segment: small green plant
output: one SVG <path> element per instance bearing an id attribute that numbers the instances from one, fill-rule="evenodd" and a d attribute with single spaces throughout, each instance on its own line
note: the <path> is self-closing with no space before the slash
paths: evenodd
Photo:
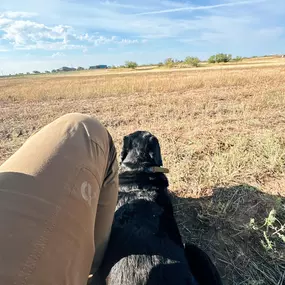
<path id="1" fill-rule="evenodd" d="M 198 67 L 200 62 L 200 59 L 197 57 L 191 57 L 189 56 L 185 58 L 184 63 L 188 65 L 195 66 L 193 67 Z"/>
<path id="2" fill-rule="evenodd" d="M 130 68 L 134 69 L 138 67 L 138 64 L 135 62 L 131 61 L 127 61 L 125 62 L 125 66 L 126 68 Z"/>
<path id="3" fill-rule="evenodd" d="M 276 214 L 276 210 L 274 209 L 272 210 L 271 210 L 267 218 L 265 218 L 264 224 L 260 227 L 256 224 L 255 219 L 251 219 L 249 224 L 249 228 L 253 230 L 262 232 L 263 238 L 261 241 L 261 243 L 263 247 L 266 251 L 270 251 L 275 250 L 275 242 L 276 238 L 285 243 L 285 224 L 283 224 L 277 219 Z"/>

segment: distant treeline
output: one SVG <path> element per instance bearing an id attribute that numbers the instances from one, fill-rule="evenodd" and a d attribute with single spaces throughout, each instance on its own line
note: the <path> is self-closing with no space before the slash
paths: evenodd
<path id="1" fill-rule="evenodd" d="M 230 54 L 219 53 L 209 57 L 207 61 L 202 61 L 197 57 L 187 56 L 184 60 L 180 60 L 172 58 L 168 58 L 161 62 L 153 64 L 148 64 L 140 65 L 136 62 L 132 61 L 126 61 L 124 65 L 120 65 L 116 66 L 117 65 L 109 66 L 104 64 L 92 66 L 88 67 L 90 68 L 85 68 L 80 66 L 76 68 L 72 67 L 67 67 L 65 66 L 58 69 L 54 69 L 50 71 L 41 72 L 36 70 L 32 72 L 14 74 L 9 76 L 16 76 L 44 74 L 56 73 L 88 70 L 105 69 L 113 69 L 124 68 L 135 69 L 139 67 L 153 66 L 158 67 L 165 67 L 169 68 L 178 67 L 199 67 L 203 63 L 215 64 L 220 63 L 236 62 L 241 61 L 244 59 L 256 58 L 257 56 L 248 57 L 244 57 L 238 56 L 234 57 Z M 266 55 L 262 57 L 284 57 L 284 55 Z"/>

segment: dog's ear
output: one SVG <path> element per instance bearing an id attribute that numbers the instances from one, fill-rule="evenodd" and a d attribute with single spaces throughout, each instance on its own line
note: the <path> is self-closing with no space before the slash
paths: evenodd
<path id="1" fill-rule="evenodd" d="M 125 159 L 130 149 L 130 138 L 129 136 L 125 136 L 123 139 L 123 146 L 121 154 L 121 161 L 122 163 Z"/>
<path id="2" fill-rule="evenodd" d="M 192 244 L 186 244 L 185 247 L 185 253 L 188 264 L 192 273 L 197 281 L 199 285 L 209 285 L 207 284 L 216 285 L 221 285 L 223 284 L 217 269 L 207 254 L 202 250 L 196 246 Z"/>
<path id="3" fill-rule="evenodd" d="M 155 136 L 151 136 L 150 139 L 150 149 L 149 153 L 150 157 L 154 160 L 156 166 L 161 166 L 163 165 L 162 161 L 161 152 L 160 146 L 158 140 Z"/>

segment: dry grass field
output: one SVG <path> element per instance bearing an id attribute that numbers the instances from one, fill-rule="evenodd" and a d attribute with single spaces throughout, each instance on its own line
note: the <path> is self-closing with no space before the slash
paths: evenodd
<path id="1" fill-rule="evenodd" d="M 111 133 L 119 151 L 123 136 L 135 130 L 149 130 L 157 136 L 161 143 L 165 166 L 170 169 L 169 179 L 174 198 L 176 214 L 184 240 L 196 243 L 206 250 L 217 265 L 226 284 L 252 285 L 273 284 L 285 285 L 285 83 L 285 62 L 256 64 L 243 63 L 226 68 L 203 68 L 172 71 L 103 72 L 99 73 L 85 72 L 74 74 L 0 78 L 0 163 L 9 157 L 31 134 L 61 115 L 70 112 L 80 112 L 92 115 L 101 120 Z"/>

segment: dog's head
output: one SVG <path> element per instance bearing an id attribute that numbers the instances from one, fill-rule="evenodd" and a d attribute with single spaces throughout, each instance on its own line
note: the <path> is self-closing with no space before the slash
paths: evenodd
<path id="1" fill-rule="evenodd" d="M 121 164 L 127 165 L 134 168 L 141 167 L 150 167 L 155 166 L 159 167 L 162 166 L 162 160 L 160 146 L 158 140 L 155 136 L 150 133 L 146 131 L 138 131 L 124 137 L 123 144 L 123 148 L 121 154 Z"/>

